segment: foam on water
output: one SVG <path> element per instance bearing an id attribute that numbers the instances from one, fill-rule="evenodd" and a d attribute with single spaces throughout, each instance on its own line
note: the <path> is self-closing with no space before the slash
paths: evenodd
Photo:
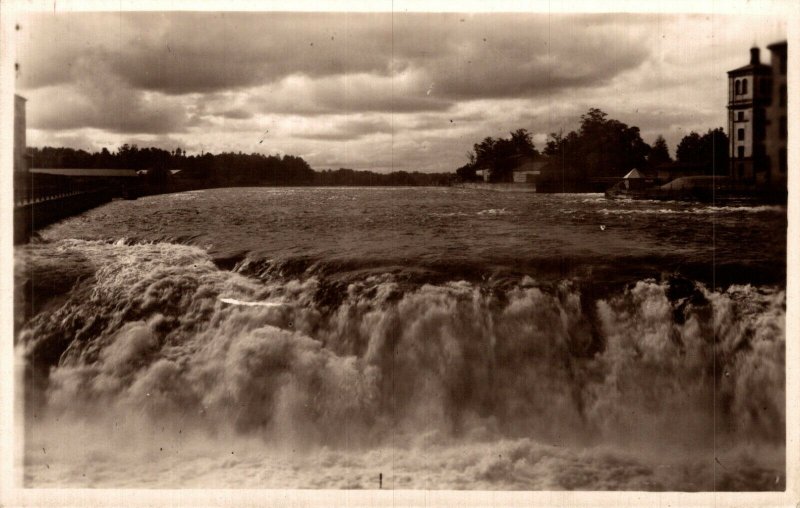
<path id="1" fill-rule="evenodd" d="M 233 305 L 246 306 L 255 307 L 259 306 L 264 307 L 279 307 L 286 304 L 282 302 L 264 301 L 248 302 L 237 300 L 233 298 L 224 298 L 220 297 L 219 299 L 221 302 Z"/>
<path id="2" fill-rule="evenodd" d="M 69 240 L 29 246 L 17 256 L 29 273 L 45 274 L 54 263 L 74 277 L 22 326 L 16 342 L 27 362 L 28 398 L 27 480 L 30 485 L 324 487 L 375 487 L 374 477 L 382 470 L 388 485 L 400 488 L 783 489 L 785 298 L 782 288 L 742 285 L 716 291 L 689 281 L 639 280 L 603 298 L 587 300 L 573 281 L 545 286 L 528 277 L 501 288 L 462 280 L 407 286 L 386 273 L 351 281 L 337 300 L 328 298 L 326 281 L 319 277 L 253 279 L 217 268 L 206 252 L 196 247 L 163 243 L 132 244 Z"/>
<path id="3" fill-rule="evenodd" d="M 613 209 L 603 208 L 597 211 L 607 216 L 608 214 L 617 215 L 642 214 L 648 215 L 653 214 L 701 214 L 699 215 L 730 213 L 786 213 L 786 207 L 778 205 L 762 205 L 760 206 L 715 206 L 680 208 L 615 208 Z"/>

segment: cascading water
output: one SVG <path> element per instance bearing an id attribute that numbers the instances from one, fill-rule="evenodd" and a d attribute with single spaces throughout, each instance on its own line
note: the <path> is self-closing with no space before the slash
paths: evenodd
<path id="1" fill-rule="evenodd" d="M 779 280 L 754 285 L 741 281 L 723 286 L 677 275 L 635 278 L 626 273 L 598 288 L 583 268 L 571 276 L 523 275 L 510 267 L 496 269 L 489 276 L 435 269 L 441 260 L 399 268 L 367 260 L 361 265 L 322 256 L 292 264 L 250 253 L 225 262 L 216 249 L 141 237 L 127 241 L 58 238 L 58 230 L 17 251 L 18 302 L 16 347 L 25 366 L 26 408 L 26 480 L 30 485 L 319 487 L 376 488 L 379 471 L 385 488 L 732 490 L 779 490 L 785 487 L 785 290 Z M 512 220 L 513 202 L 504 214 L 473 215 L 477 220 Z M 608 204 L 596 204 L 600 216 Z"/>

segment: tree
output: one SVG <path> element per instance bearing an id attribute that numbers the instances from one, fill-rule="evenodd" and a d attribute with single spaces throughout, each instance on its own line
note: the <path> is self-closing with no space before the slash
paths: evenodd
<path id="1" fill-rule="evenodd" d="M 596 108 L 590 108 L 586 114 L 582 115 L 580 128 L 565 135 L 561 132 L 551 133 L 543 152 L 550 157 L 549 166 L 537 181 L 537 187 L 557 189 L 563 191 L 574 191 L 597 190 L 597 186 L 605 185 L 601 179 L 609 177 L 620 177 L 632 169 L 645 167 L 651 147 L 641 139 L 639 128 L 608 117 L 606 113 Z"/>
<path id="2" fill-rule="evenodd" d="M 649 166 L 654 167 L 666 163 L 672 162 L 666 141 L 662 135 L 659 135 L 652 146 L 647 159 Z"/>
<path id="3" fill-rule="evenodd" d="M 682 139 L 676 148 L 676 157 L 679 162 L 686 163 L 695 163 L 700 162 L 701 158 L 700 154 L 701 150 L 701 136 L 696 132 L 692 131 Z"/>
<path id="4" fill-rule="evenodd" d="M 676 151 L 677 161 L 684 163 L 700 164 L 716 174 L 725 174 L 728 170 L 728 138 L 722 127 L 714 129 L 710 129 L 702 136 L 694 131 L 684 137 L 678 145 Z"/>
<path id="5" fill-rule="evenodd" d="M 473 145 L 473 152 L 468 154 L 469 164 L 458 169 L 457 173 L 461 179 L 467 181 L 475 179 L 475 170 L 480 169 L 488 169 L 490 182 L 498 182 L 510 180 L 513 169 L 519 162 L 520 157 L 531 156 L 538 154 L 532 141 L 530 133 L 525 129 L 518 129 L 510 133 L 509 139 L 487 137 L 481 142 Z"/>
<path id="6" fill-rule="evenodd" d="M 587 177 L 598 177 L 621 176 L 634 168 L 642 168 L 645 164 L 651 147 L 641 139 L 639 128 L 634 126 L 630 127 L 626 124 L 617 120 L 607 118 L 607 114 L 596 108 L 591 108 L 586 114 L 582 115 L 579 136 L 578 152 L 579 162 L 585 166 Z"/>
<path id="7" fill-rule="evenodd" d="M 459 180 L 465 182 L 477 181 L 476 168 L 473 163 L 468 163 L 461 167 L 456 170 L 456 174 Z"/>
<path id="8" fill-rule="evenodd" d="M 533 143 L 531 134 L 525 129 L 521 128 L 511 133 L 510 144 L 511 151 L 516 155 L 525 156 L 534 156 L 538 153 Z"/>

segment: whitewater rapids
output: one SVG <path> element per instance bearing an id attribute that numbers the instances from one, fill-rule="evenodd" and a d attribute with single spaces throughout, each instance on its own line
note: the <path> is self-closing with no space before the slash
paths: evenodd
<path id="1" fill-rule="evenodd" d="M 323 275 L 252 276 L 245 261 L 225 270 L 201 247 L 164 242 L 118 242 L 66 239 L 28 244 L 17 251 L 17 301 L 27 302 L 17 316 L 16 347 L 25 369 L 25 486 L 327 488 L 377 488 L 380 473 L 384 488 L 490 489 L 781 490 L 785 487 L 785 290 L 779 285 L 733 284 L 723 289 L 681 278 L 644 278 L 592 297 L 575 280 L 542 281 L 527 276 L 496 283 L 457 279 L 424 283 L 401 281 L 394 273 L 372 274 L 337 281 L 337 292 Z"/>

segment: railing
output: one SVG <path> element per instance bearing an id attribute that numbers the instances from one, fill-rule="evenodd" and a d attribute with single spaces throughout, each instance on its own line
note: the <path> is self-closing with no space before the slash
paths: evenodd
<path id="1" fill-rule="evenodd" d="M 111 200 L 113 196 L 111 190 L 105 187 L 97 187 L 92 189 L 64 191 L 48 194 L 41 192 L 38 188 L 35 197 L 24 196 L 15 200 L 14 213 L 14 240 L 16 244 L 27 241 L 34 232 L 54 222 L 98 206 Z"/>
<path id="2" fill-rule="evenodd" d="M 16 196 L 14 206 L 17 207 L 22 207 L 34 204 L 86 194 L 92 194 L 106 190 L 104 189 L 91 189 L 89 190 L 85 190 L 63 191 L 52 194 L 40 195 L 33 197 Z"/>

